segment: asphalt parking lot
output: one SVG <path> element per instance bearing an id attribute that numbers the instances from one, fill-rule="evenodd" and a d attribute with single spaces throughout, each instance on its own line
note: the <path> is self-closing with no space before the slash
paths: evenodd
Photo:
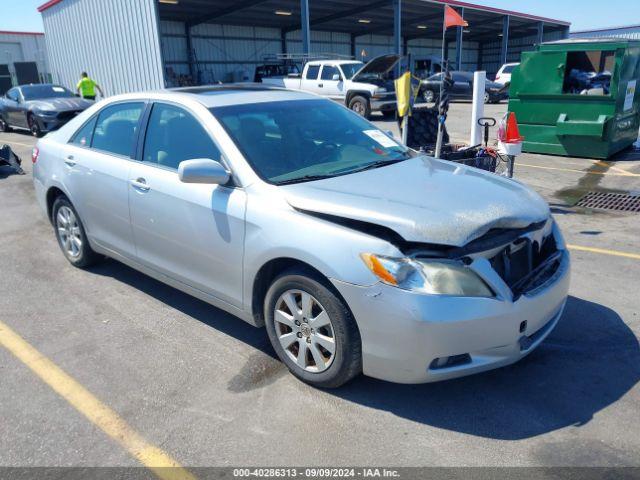
<path id="1" fill-rule="evenodd" d="M 573 269 L 570 297 L 561 323 L 540 348 L 518 364 L 487 373 L 432 385 L 397 385 L 362 377 L 341 389 L 321 392 L 294 379 L 276 359 L 264 332 L 112 260 L 84 272 L 69 265 L 59 250 L 51 227 L 36 205 L 30 174 L 30 150 L 36 141 L 25 133 L 0 134 L 0 144 L 9 143 L 22 158 L 27 176 L 12 175 L 7 167 L 0 167 L 0 330 L 3 324 L 52 362 L 50 366 L 35 354 L 28 365 L 0 344 L 0 466 L 139 466 L 133 451 L 152 445 L 184 466 L 371 466 L 640 466 L 640 438 L 637 427 L 640 410 L 640 224 L 638 214 L 580 210 L 572 206 L 581 195 L 592 190 L 640 192 L 640 162 L 609 162 L 526 154 L 517 158 L 516 178 L 536 189 L 549 203 L 572 249 Z M 467 138 L 469 104 L 453 104 L 448 127 L 454 140 Z M 75 383 L 67 388 L 45 383 L 36 373 L 41 366 L 65 372 Z M 68 401 L 78 387 L 86 388 L 100 404 Z M 118 419 L 120 428 L 106 429 L 89 420 L 103 414 Z M 507 108 L 505 104 L 487 107 L 487 114 L 498 115 Z M 379 122 L 388 129 L 394 122 Z"/>

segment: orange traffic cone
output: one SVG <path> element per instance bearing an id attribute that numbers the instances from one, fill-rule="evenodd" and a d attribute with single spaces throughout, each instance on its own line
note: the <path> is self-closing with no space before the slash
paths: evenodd
<path id="1" fill-rule="evenodd" d="M 506 128 L 504 143 L 518 143 L 522 142 L 525 138 L 520 135 L 517 123 L 516 116 L 514 112 L 510 112 L 508 118 Z"/>

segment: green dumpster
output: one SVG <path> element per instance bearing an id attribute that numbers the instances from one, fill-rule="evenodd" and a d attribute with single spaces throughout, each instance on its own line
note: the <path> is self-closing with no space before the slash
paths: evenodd
<path id="1" fill-rule="evenodd" d="M 633 144 L 637 139 L 640 126 L 640 94 L 637 87 L 640 82 L 640 42 L 622 39 L 571 39 L 541 44 L 535 51 L 523 52 L 520 66 L 513 71 L 510 92 L 509 111 L 516 114 L 520 132 L 524 138 L 523 151 L 538 153 L 605 159 Z"/>

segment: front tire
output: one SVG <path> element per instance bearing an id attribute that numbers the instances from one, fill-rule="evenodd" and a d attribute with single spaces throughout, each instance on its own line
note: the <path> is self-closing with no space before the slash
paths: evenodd
<path id="1" fill-rule="evenodd" d="M 87 238 L 83 225 L 77 212 L 71 203 L 65 196 L 61 195 L 54 202 L 52 210 L 52 218 L 56 236 L 59 245 L 64 255 L 71 264 L 79 268 L 86 268 L 100 261 L 102 257 L 92 250 Z"/>
<path id="2" fill-rule="evenodd" d="M 349 102 L 349 109 L 368 119 L 371 113 L 371 108 L 370 103 L 368 99 L 359 95 L 355 95 Z"/>
<path id="3" fill-rule="evenodd" d="M 4 119 L 4 118 L 0 116 L 0 132 L 4 133 L 12 131 L 8 124 Z"/>
<path id="4" fill-rule="evenodd" d="M 361 340 L 357 326 L 349 309 L 333 290 L 328 282 L 314 272 L 299 268 L 294 268 L 283 273 L 274 280 L 266 295 L 264 305 L 266 328 L 271 343 L 280 359 L 297 378 L 316 387 L 325 388 L 337 388 L 362 372 Z"/>
<path id="5" fill-rule="evenodd" d="M 32 114 L 29 114 L 28 119 L 27 117 L 28 122 L 29 130 L 34 137 L 39 138 L 42 136 L 42 132 L 40 126 L 38 122 Z"/>

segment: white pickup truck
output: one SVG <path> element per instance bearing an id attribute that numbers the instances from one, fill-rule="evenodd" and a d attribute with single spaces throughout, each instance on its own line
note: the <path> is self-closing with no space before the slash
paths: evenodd
<path id="1" fill-rule="evenodd" d="M 348 60 L 322 60 L 310 61 L 305 64 L 302 75 L 283 77 L 263 78 L 261 82 L 291 89 L 302 90 L 318 94 L 344 103 L 348 108 L 365 117 L 369 117 L 371 111 L 380 111 L 386 116 L 394 116 L 396 109 L 396 99 L 394 86 L 392 78 L 389 74 L 401 57 L 393 54 L 376 57 L 366 64 L 360 61 Z"/>

